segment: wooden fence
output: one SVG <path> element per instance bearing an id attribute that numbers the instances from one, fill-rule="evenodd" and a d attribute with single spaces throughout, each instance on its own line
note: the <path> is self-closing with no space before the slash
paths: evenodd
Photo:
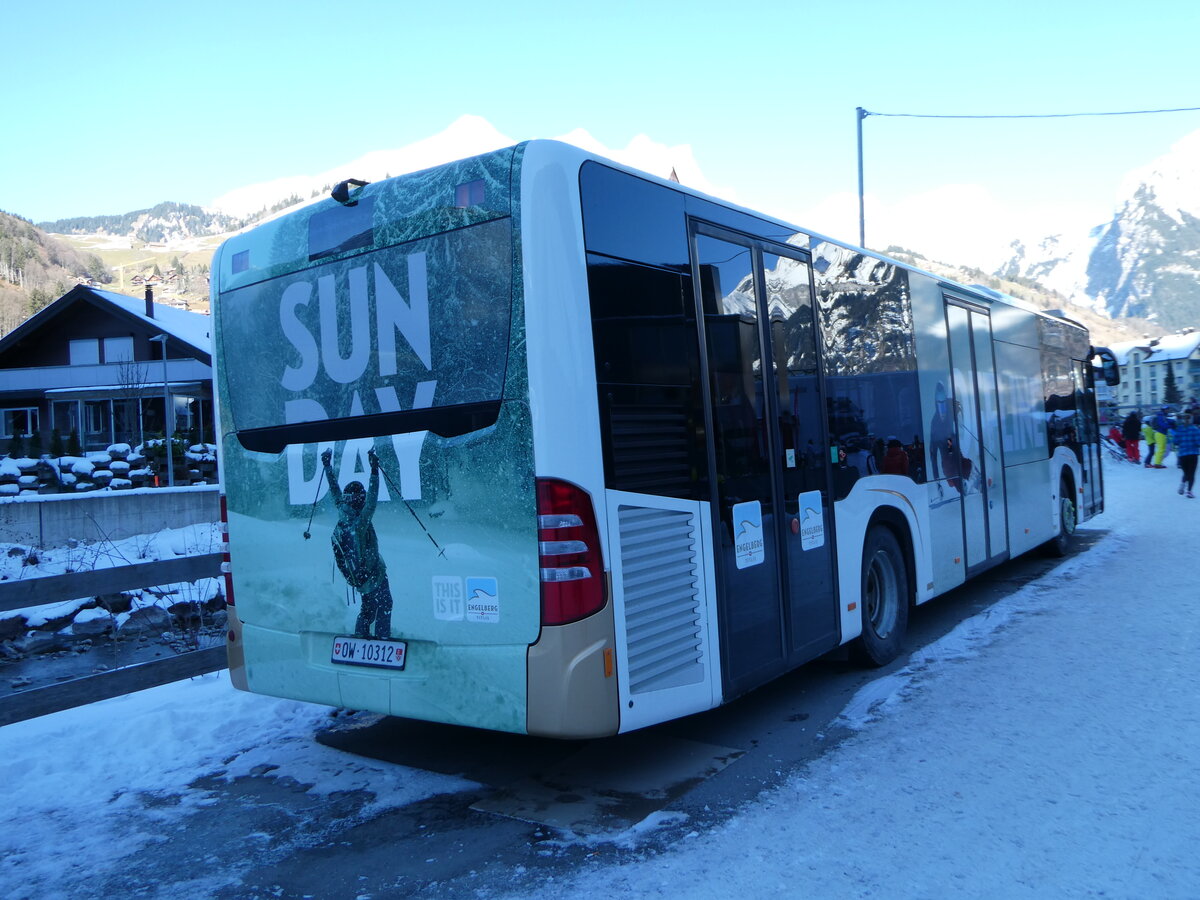
<path id="1" fill-rule="evenodd" d="M 226 652 L 224 644 L 77 678 L 58 684 L 18 691 L 0 699 L 0 726 L 226 668 Z M 191 582 L 220 575 L 221 553 L 206 555 L 0 583 L 0 612 L 52 604 L 74 599 L 160 585 Z"/>

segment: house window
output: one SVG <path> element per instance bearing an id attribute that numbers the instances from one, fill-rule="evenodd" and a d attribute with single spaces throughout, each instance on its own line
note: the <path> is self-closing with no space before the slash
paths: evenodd
<path id="1" fill-rule="evenodd" d="M 38 410 L 35 406 L 25 408 L 7 408 L 0 411 L 4 438 L 11 438 L 15 436 L 27 436 L 39 430 Z"/>
<path id="2" fill-rule="evenodd" d="M 84 402 L 85 444 L 85 449 L 97 449 L 112 443 L 112 435 L 111 431 L 112 419 L 110 400 L 90 400 Z"/>
<path id="3" fill-rule="evenodd" d="M 103 339 L 104 361 L 108 363 L 132 361 L 134 357 L 132 337 L 112 337 Z"/>
<path id="4" fill-rule="evenodd" d="M 99 363 L 99 339 L 86 339 L 84 340 L 73 340 L 69 341 L 70 359 L 70 365 L 93 365 Z"/>

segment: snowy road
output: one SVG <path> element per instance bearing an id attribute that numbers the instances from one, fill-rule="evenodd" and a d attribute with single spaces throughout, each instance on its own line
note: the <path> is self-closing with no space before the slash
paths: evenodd
<path id="1" fill-rule="evenodd" d="M 546 765 L 562 745 L 369 719 L 331 720 L 327 710 L 233 692 L 223 677 L 196 680 L 0 729 L 0 769 L 9 815 L 0 839 L 0 892 L 7 897 L 363 897 L 645 896 L 996 897 L 1197 897 L 1200 893 L 1197 745 L 1200 738 L 1200 635 L 1195 567 L 1200 545 L 1200 505 L 1176 495 L 1174 471 L 1108 467 L 1109 512 L 1092 523 L 1089 549 L 1052 570 L 1041 560 L 1016 561 L 976 586 L 917 611 L 911 658 L 875 677 L 823 660 L 717 712 L 650 731 L 665 742 L 700 736 L 744 753 L 717 775 L 683 793 L 633 829 L 589 839 L 467 809 L 498 773 L 517 774 Z M 356 747 L 351 755 L 326 744 Z"/>

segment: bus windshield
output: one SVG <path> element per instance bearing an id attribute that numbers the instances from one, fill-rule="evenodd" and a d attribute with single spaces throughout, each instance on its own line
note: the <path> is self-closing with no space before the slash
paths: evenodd
<path id="1" fill-rule="evenodd" d="M 247 449 L 279 452 L 288 443 L 427 430 L 450 436 L 494 422 L 503 390 L 511 314 L 512 242 L 510 219 L 503 218 L 336 260 L 222 293 L 223 325 L 220 338 L 229 382 L 240 387 L 230 395 L 231 425 Z M 262 353 L 263 346 L 281 346 L 282 354 Z"/>

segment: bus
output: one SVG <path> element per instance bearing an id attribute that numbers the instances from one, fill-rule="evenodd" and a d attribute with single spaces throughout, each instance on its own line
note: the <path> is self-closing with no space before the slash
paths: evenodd
<path id="1" fill-rule="evenodd" d="M 226 240 L 213 261 L 214 350 L 227 552 L 228 649 L 232 681 L 239 689 L 389 715 L 570 740 L 614 735 L 716 707 L 842 645 L 867 665 L 883 666 L 901 654 L 910 610 L 1004 561 L 1043 545 L 1065 553 L 1077 525 L 1104 509 L 1095 398 L 1096 372 L 1116 373 L 1110 355 L 1091 346 L 1086 328 L 985 288 L 963 285 L 556 142 L 539 140 L 375 183 L 347 180 L 322 200 Z"/>

